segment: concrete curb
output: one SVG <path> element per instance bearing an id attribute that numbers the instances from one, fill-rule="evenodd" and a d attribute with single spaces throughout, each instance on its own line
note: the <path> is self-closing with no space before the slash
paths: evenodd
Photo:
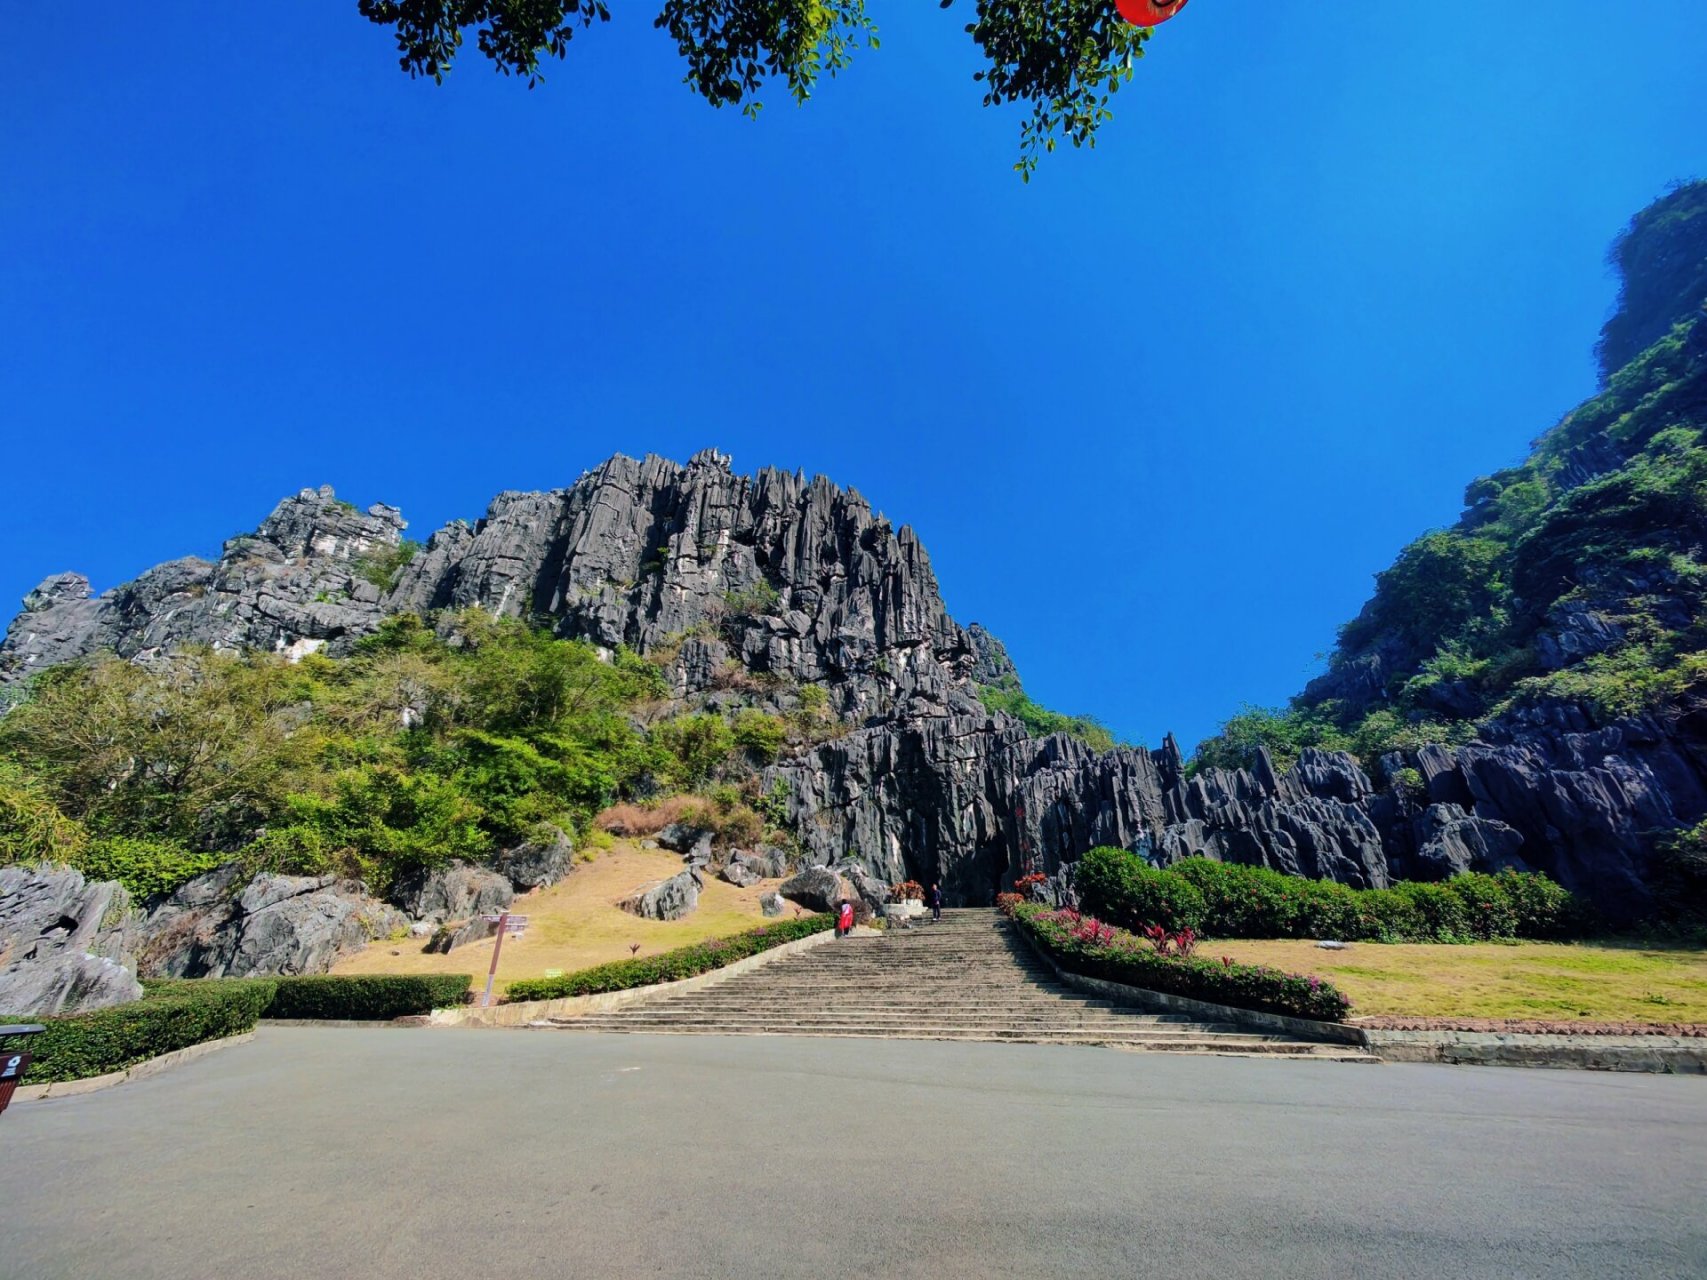
<path id="1" fill-rule="evenodd" d="M 251 1031 L 228 1037 L 189 1046 L 133 1065 L 123 1070 L 92 1077 L 34 1085 L 19 1086 L 14 1095 L 14 1102 L 73 1096 L 100 1091 L 133 1080 L 144 1078 L 218 1050 L 251 1041 L 255 1034 Z"/>
<path id="2" fill-rule="evenodd" d="M 1364 1029 L 1370 1052 L 1389 1062 L 1551 1068 L 1674 1074 L 1707 1074 L 1707 1042 L 1699 1038 L 1655 1036 L 1559 1035 L 1440 1031 L 1399 1031 Z"/>
<path id="3" fill-rule="evenodd" d="M 418 1027 L 427 1023 L 427 1015 L 411 1015 L 391 1020 L 311 1019 L 262 1019 L 258 1022 L 261 1027 L 314 1028 L 328 1027 L 341 1028 L 385 1029 Z"/>
<path id="4" fill-rule="evenodd" d="M 474 1027 L 478 1028 L 523 1027 L 551 1018 L 577 1018 L 605 1012 L 666 995 L 672 995 L 711 986 L 779 959 L 836 940 L 834 930 L 825 930 L 745 958 L 696 977 L 620 991 L 540 1001 L 531 1001 L 485 1007 L 471 1006 L 435 1011 L 428 1020 L 430 1026 Z"/>

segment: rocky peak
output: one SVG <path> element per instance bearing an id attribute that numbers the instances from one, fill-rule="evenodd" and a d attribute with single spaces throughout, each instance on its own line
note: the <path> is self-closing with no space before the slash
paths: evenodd
<path id="1" fill-rule="evenodd" d="M 226 548 L 256 540 L 270 544 L 288 561 L 313 558 L 349 561 L 373 554 L 377 550 L 397 546 L 406 524 L 397 508 L 376 502 L 363 515 L 352 505 L 337 499 L 332 486 L 324 485 L 316 489 L 304 488 L 297 495 L 283 499 L 253 534 L 228 541 Z"/>

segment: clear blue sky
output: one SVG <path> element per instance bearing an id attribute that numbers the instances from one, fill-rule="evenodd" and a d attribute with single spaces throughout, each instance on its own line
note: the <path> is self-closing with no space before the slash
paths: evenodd
<path id="1" fill-rule="evenodd" d="M 1705 173 L 1707 6 L 1696 0 L 1462 6 L 1201 0 L 1159 32 L 1096 152 L 1056 154 L 1027 188 L 1012 173 L 1018 115 L 979 108 L 964 12 L 916 0 L 870 0 L 884 43 L 802 111 L 775 95 L 757 123 L 694 100 L 646 5 L 623 4 L 531 93 L 470 54 L 442 89 L 402 76 L 385 32 L 358 19 L 353 2 L 247 6 L 17 5 L 0 56 L 0 400 L 7 478 L 0 507 L 0 599 L 9 604 L 48 572 L 78 568 L 103 589 L 173 555 L 209 553 L 303 484 L 401 505 L 420 537 L 506 488 L 558 487 L 611 453 L 730 451 L 742 470 L 769 464 L 826 473 L 921 532 L 954 613 L 1004 637 L 1035 697 L 1153 744 L 1172 727 L 1188 747 L 1244 702 L 1278 703 L 1297 690 L 1399 545 L 1455 517 L 1465 482 L 1522 456 L 1526 443 L 1593 388 L 1591 345 L 1614 295 L 1603 252 L 1616 230 L 1671 180 Z"/>

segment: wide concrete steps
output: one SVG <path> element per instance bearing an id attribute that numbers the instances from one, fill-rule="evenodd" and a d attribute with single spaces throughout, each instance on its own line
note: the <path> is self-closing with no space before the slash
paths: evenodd
<path id="1" fill-rule="evenodd" d="M 608 1013 L 548 1022 L 564 1029 L 617 1034 L 704 1035 L 763 1035 L 1078 1044 L 1135 1051 L 1278 1056 L 1291 1058 L 1375 1061 L 1346 1047 L 1251 1032 L 1233 1024 L 1195 1021 L 1181 1014 L 1151 1013 L 1083 995 L 1060 981 L 992 911 L 949 911 L 940 923 L 831 941 L 688 993 L 658 996 Z"/>

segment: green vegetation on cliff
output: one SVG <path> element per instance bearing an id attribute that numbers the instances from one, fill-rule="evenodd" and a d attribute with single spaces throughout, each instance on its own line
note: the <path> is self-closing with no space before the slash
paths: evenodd
<path id="1" fill-rule="evenodd" d="M 478 861 L 527 838 L 544 824 L 585 832 L 597 811 L 620 798 L 707 789 L 707 809 L 762 833 L 756 770 L 813 728 L 805 713 L 786 720 L 749 707 L 728 716 L 673 700 L 659 666 L 622 650 L 613 655 L 475 610 L 450 618 L 437 633 L 412 614 L 390 618 L 346 659 L 313 654 L 294 664 L 276 655 L 191 651 L 141 665 L 106 656 L 45 671 L 0 723 L 0 862 L 64 860 L 96 878 L 118 879 L 140 898 L 159 894 L 238 855 L 254 870 L 359 876 L 379 891 L 405 870 L 458 857 Z"/>
<path id="2" fill-rule="evenodd" d="M 1624 275 L 1619 308 L 1602 332 L 1603 389 L 1537 440 L 1524 463 L 1472 482 L 1460 522 L 1411 542 L 1376 580 L 1375 593 L 1358 617 L 1342 628 L 1327 670 L 1284 710 L 1248 708 L 1197 750 L 1198 766 L 1247 764 L 1265 744 L 1283 767 L 1304 746 L 1347 749 L 1370 764 L 1385 751 L 1466 740 L 1489 719 L 1544 701 L 1567 701 L 1597 722 L 1679 706 L 1707 685 L 1707 626 L 1702 622 L 1707 570 L 1707 182 L 1678 187 L 1637 216 L 1613 247 L 1612 260 Z"/>

